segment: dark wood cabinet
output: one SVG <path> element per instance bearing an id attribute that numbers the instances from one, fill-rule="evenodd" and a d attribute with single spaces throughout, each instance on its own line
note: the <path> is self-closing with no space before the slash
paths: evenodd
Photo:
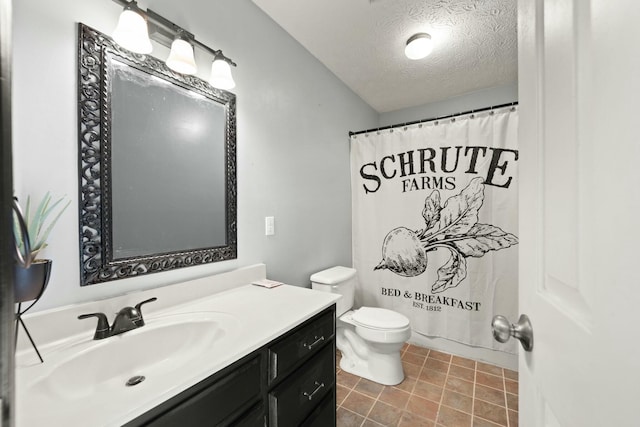
<path id="1" fill-rule="evenodd" d="M 331 345 L 327 345 L 314 356 L 269 393 L 270 426 L 275 427 L 297 426 L 308 417 L 322 399 L 328 394 L 333 392 L 335 381 L 335 353 Z"/>
<path id="2" fill-rule="evenodd" d="M 333 339 L 335 331 L 335 311 L 322 312 L 321 315 L 316 317 L 313 322 L 306 322 L 281 338 L 268 346 L 269 360 L 269 384 L 271 385 L 276 383 L 285 376 L 291 373 L 291 371 L 305 361 L 331 340 Z"/>
<path id="3" fill-rule="evenodd" d="M 336 426 L 336 401 L 335 386 L 333 389 L 318 405 L 314 410 L 301 425 L 301 427 L 317 427 Z"/>
<path id="4" fill-rule="evenodd" d="M 248 355 L 130 422 L 126 426 L 180 427 L 199 426 L 286 427 L 302 426 L 335 427 L 335 306 L 331 306 L 322 312 Z"/>

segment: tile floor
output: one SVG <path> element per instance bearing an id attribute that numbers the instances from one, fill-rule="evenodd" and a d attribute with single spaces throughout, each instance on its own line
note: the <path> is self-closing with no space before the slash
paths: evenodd
<path id="1" fill-rule="evenodd" d="M 518 376 L 517 372 L 476 361 L 408 344 L 403 347 L 402 358 L 406 379 L 397 386 L 384 386 L 342 371 L 337 364 L 337 427 L 401 426 L 458 427 L 518 427 Z M 339 365 L 340 355 L 338 351 L 337 359 Z"/>

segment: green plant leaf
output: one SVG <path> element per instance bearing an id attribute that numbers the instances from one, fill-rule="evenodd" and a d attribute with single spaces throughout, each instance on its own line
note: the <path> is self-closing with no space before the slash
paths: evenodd
<path id="1" fill-rule="evenodd" d="M 20 224 L 15 212 L 13 214 L 13 231 L 15 240 L 21 253 L 24 253 L 24 236 L 21 229 Z"/>
<path id="2" fill-rule="evenodd" d="M 31 201 L 30 196 L 27 196 L 26 208 L 23 212 L 23 218 L 27 227 L 27 231 L 30 236 L 32 235 L 29 229 L 30 219 Z"/>
<path id="3" fill-rule="evenodd" d="M 44 249 L 47 245 L 46 241 L 51 233 L 52 229 L 62 214 L 70 204 L 69 200 L 49 224 L 45 231 L 41 235 L 37 237 L 37 241 L 36 245 L 35 250 L 39 250 Z M 63 199 L 59 199 L 51 208 L 44 217 L 46 218 L 51 212 Z"/>
<path id="4" fill-rule="evenodd" d="M 35 243 L 41 227 L 43 218 L 42 219 L 43 213 L 46 209 L 48 204 L 51 197 L 48 191 L 39 204 L 34 213 L 33 218 L 28 217 L 27 222 L 30 237 L 34 244 L 32 251 L 36 249 Z"/>
<path id="5" fill-rule="evenodd" d="M 50 219 L 52 214 L 59 208 L 65 197 L 63 197 L 51 204 L 52 196 L 48 191 L 38 205 L 32 216 L 31 211 L 31 199 L 28 195 L 24 217 L 27 228 L 27 232 L 31 243 L 31 252 L 28 256 L 34 261 L 38 252 L 47 246 L 46 242 L 53 228 L 70 203 L 70 200 L 63 206 L 52 219 Z M 24 250 L 24 237 L 22 236 L 17 218 L 14 215 L 14 233 L 21 249 Z"/>
<path id="6" fill-rule="evenodd" d="M 48 192 L 46 196 L 47 199 L 44 210 L 41 213 L 38 219 L 38 227 L 36 231 L 36 240 L 42 240 L 38 238 L 42 233 L 42 228 L 44 224 L 49 216 L 55 209 L 64 199 L 64 197 L 56 201 L 53 205 L 49 206 L 51 199 L 51 197 Z M 65 206 L 62 211 L 67 208 Z M 53 222 L 57 221 L 57 218 Z"/>
<path id="7" fill-rule="evenodd" d="M 56 206 L 62 202 L 64 198 L 58 199 L 52 206 L 51 203 L 52 197 L 48 191 L 45 197 L 46 201 L 45 206 L 42 213 L 37 232 L 37 236 L 41 234 L 45 223 L 50 214 L 55 210 Z"/>

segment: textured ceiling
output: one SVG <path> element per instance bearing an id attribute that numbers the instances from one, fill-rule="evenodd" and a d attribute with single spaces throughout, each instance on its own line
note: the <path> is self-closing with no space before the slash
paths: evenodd
<path id="1" fill-rule="evenodd" d="M 517 73 L 516 0 L 252 0 L 365 101 L 380 113 L 437 101 L 488 87 L 516 83 Z M 412 62 L 403 55 L 407 38 L 418 32 L 428 32 L 432 37 L 435 46 L 432 54 L 424 59 Z"/>

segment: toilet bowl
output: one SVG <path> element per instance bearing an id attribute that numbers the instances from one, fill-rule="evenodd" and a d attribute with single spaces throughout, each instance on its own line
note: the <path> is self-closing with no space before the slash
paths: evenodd
<path id="1" fill-rule="evenodd" d="M 334 267 L 311 275 L 312 289 L 340 294 L 344 297 L 337 302 L 336 313 L 337 318 L 336 344 L 342 355 L 339 367 L 345 371 L 384 385 L 396 385 L 403 381 L 404 377 L 400 355 L 400 350 L 411 334 L 410 322 L 406 316 L 391 310 L 373 307 L 362 307 L 352 311 L 355 289 L 355 269 L 343 267 Z"/>

